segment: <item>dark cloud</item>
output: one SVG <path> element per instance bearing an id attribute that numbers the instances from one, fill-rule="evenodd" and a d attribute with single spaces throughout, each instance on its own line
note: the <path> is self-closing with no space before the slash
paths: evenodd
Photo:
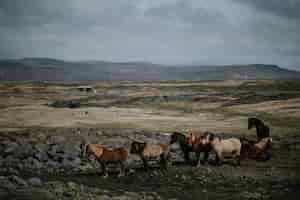
<path id="1" fill-rule="evenodd" d="M 273 15 L 278 15 L 284 17 L 291 18 L 300 19 L 300 0 L 234 0 L 237 2 L 241 3 L 245 3 L 249 5 L 254 7 L 254 8 L 262 11 L 266 11 L 275 14 Z"/>
<path id="2" fill-rule="evenodd" d="M 52 57 L 71 60 L 83 60 L 87 59 L 123 61 L 142 60 L 157 63 L 189 63 L 212 64 L 251 63 L 269 63 L 278 64 L 285 67 L 297 68 L 299 63 L 299 50 L 300 38 L 299 13 L 295 11 L 299 8 L 299 1 L 251 0 L 159 0 L 152 1 L 146 0 L 115 0 L 111 1 L 99 0 L 84 1 L 80 0 L 0 0 L 0 58 L 37 57 Z"/>

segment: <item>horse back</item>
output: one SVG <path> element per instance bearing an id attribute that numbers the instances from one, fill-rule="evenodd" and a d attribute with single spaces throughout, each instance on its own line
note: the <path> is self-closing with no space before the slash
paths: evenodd
<path id="1" fill-rule="evenodd" d="M 169 145 L 165 144 L 159 144 L 160 148 L 161 147 L 163 152 L 170 150 L 169 149 Z"/>
<path id="2" fill-rule="evenodd" d="M 240 140 L 236 138 L 231 138 L 227 139 L 221 140 L 221 144 L 223 144 L 223 146 L 224 150 L 229 151 L 236 151 L 240 152 L 241 151 L 241 147 L 242 145 Z"/>
<path id="3" fill-rule="evenodd" d="M 144 149 L 142 154 L 144 155 L 142 156 L 149 157 L 157 157 L 161 155 L 161 154 L 165 152 L 164 151 L 168 150 L 168 145 L 162 144 L 146 144 L 146 145 Z"/>
<path id="4" fill-rule="evenodd" d="M 100 159 L 101 160 L 113 162 L 118 161 L 123 161 L 127 160 L 128 156 L 128 151 L 124 148 L 118 148 L 110 150 L 111 149 L 104 148 L 103 154 Z"/>

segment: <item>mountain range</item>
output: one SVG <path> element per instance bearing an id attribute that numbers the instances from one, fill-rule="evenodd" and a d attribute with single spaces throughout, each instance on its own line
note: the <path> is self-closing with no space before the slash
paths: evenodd
<path id="1" fill-rule="evenodd" d="M 248 79 L 252 80 L 261 79 L 300 79 L 300 72 L 284 69 L 274 65 L 259 64 L 239 65 L 226 65 L 212 66 L 204 65 L 166 65 L 154 64 L 146 62 L 117 62 L 95 61 L 84 61 L 72 62 L 48 58 L 24 58 L 22 59 L 0 60 L 0 80 L 9 81 L 104 81 L 127 80 L 211 80 Z"/>

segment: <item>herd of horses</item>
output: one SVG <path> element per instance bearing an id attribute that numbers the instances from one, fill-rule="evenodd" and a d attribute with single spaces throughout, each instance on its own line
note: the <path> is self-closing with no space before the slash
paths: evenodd
<path id="1" fill-rule="evenodd" d="M 257 135 L 257 141 L 252 141 L 245 138 L 232 138 L 224 139 L 210 132 L 189 131 L 187 135 L 179 132 L 173 132 L 170 138 L 169 144 L 153 144 L 137 141 L 131 142 L 130 152 L 125 147 L 121 147 L 110 149 L 100 144 L 81 144 L 81 156 L 86 158 L 90 155 L 94 155 L 101 166 L 105 178 L 109 175 L 105 166 L 109 163 L 120 164 L 120 171 L 119 176 L 123 176 L 125 173 L 126 163 L 129 153 L 131 154 L 138 155 L 142 161 L 144 169 L 148 172 L 149 168 L 148 161 L 154 159 L 160 160 L 159 161 L 161 168 L 166 170 L 168 167 L 168 163 L 170 159 L 170 144 L 178 143 L 184 155 L 184 159 L 186 163 L 190 163 L 190 158 L 189 154 L 193 151 L 196 155 L 196 165 L 198 166 L 207 162 L 208 162 L 209 152 L 215 152 L 215 161 L 217 165 L 221 165 L 225 158 L 232 158 L 235 164 L 236 165 L 240 165 L 241 158 L 245 158 L 262 159 L 263 155 L 270 155 L 266 154 L 270 148 L 272 143 L 269 127 L 265 125 L 262 121 L 256 118 L 248 118 L 248 129 L 255 127 Z M 200 160 L 201 153 L 204 154 L 202 159 Z"/>

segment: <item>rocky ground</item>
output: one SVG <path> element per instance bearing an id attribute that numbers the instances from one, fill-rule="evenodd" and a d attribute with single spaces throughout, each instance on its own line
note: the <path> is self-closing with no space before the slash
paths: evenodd
<path id="1" fill-rule="evenodd" d="M 296 199 L 300 192 L 300 168 L 299 143 L 300 139 L 297 135 L 286 138 L 276 137 L 272 151 L 272 159 L 266 162 L 259 162 L 252 160 L 243 160 L 241 166 L 235 168 L 230 160 L 222 166 L 215 166 L 212 154 L 208 164 L 199 168 L 183 163 L 182 154 L 177 145 L 172 145 L 171 162 L 168 171 L 161 171 L 154 160 L 152 170 L 148 173 L 143 171 L 141 161 L 135 155 L 130 155 L 127 164 L 127 174 L 123 177 L 117 177 L 117 168 L 113 165 L 109 166 L 110 176 L 106 178 L 102 177 L 98 163 L 92 158 L 83 160 L 80 155 L 80 145 L 83 141 L 100 143 L 110 147 L 124 146 L 129 149 L 132 138 L 153 143 L 161 142 L 166 143 L 170 140 L 168 133 L 157 133 L 134 130 L 117 131 L 113 130 L 81 129 L 45 129 L 8 133 L 2 132 L 0 138 L 0 151 L 2 152 L 0 160 L 0 199 L 7 199 L 197 199 L 201 198 L 246 199 Z"/>
<path id="2" fill-rule="evenodd" d="M 0 82 L 0 199 L 146 199 L 293 199 L 299 199 L 300 187 L 300 80 L 273 81 L 269 80 L 253 81 L 232 81 L 171 81 L 149 82 L 71 82 L 67 83 L 43 82 Z M 155 161 L 151 163 L 152 169 L 148 174 L 143 171 L 140 159 L 133 155 L 129 155 L 126 176 L 118 178 L 117 173 L 118 169 L 113 165 L 109 166 L 110 175 L 107 179 L 102 177 L 99 165 L 92 157 L 83 160 L 80 156 L 80 144 L 84 142 L 99 143 L 109 147 L 118 147 L 123 146 L 129 149 L 132 140 L 135 139 L 152 143 L 168 143 L 170 133 L 174 131 L 186 132 L 191 129 L 214 132 L 224 137 L 244 137 L 255 140 L 255 130 L 247 130 L 247 120 L 248 116 L 255 116 L 263 120 L 271 129 L 271 134 L 274 140 L 271 159 L 265 162 L 244 159 L 241 166 L 235 167 L 230 160 L 222 166 L 216 166 L 211 155 L 209 164 L 197 168 L 183 162 L 183 156 L 177 145 L 172 146 L 171 161 L 168 171 L 162 171 Z M 81 92 L 76 89 L 81 85 L 90 85 L 96 89 L 96 93 Z"/>

